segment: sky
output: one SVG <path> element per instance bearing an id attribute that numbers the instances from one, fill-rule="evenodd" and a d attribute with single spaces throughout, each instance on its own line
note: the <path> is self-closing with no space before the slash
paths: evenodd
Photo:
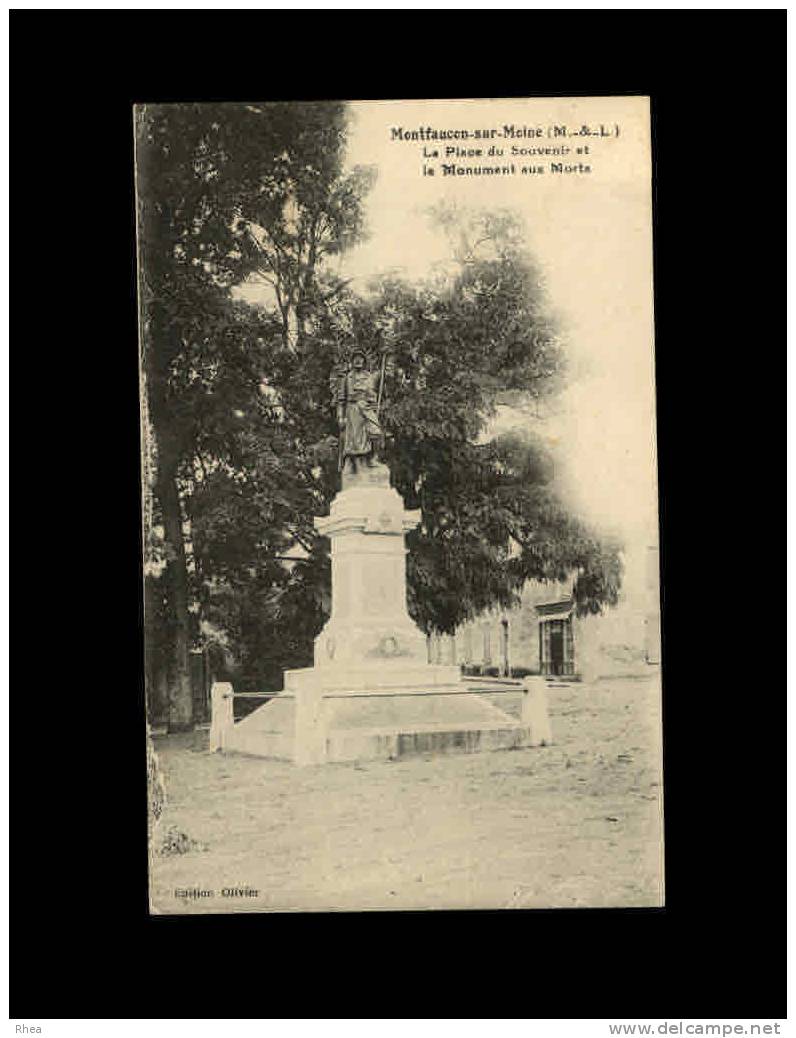
<path id="1" fill-rule="evenodd" d="M 431 229 L 424 211 L 443 198 L 462 207 L 511 208 L 527 230 L 527 246 L 544 273 L 551 308 L 559 318 L 570 372 L 569 383 L 544 427 L 555 456 L 559 483 L 571 508 L 601 531 L 619 533 L 631 549 L 657 542 L 657 505 L 655 464 L 651 188 L 648 101 L 643 98 L 605 98 L 407 102 L 357 102 L 350 105 L 347 165 L 375 165 L 379 177 L 365 204 L 370 239 L 341 257 L 339 270 L 362 292 L 371 277 L 393 269 L 412 279 L 426 276 L 449 255 L 444 235 Z M 566 146 L 589 145 L 589 157 L 510 157 L 509 148 L 560 146 L 546 137 L 495 141 L 505 151 L 503 157 L 430 157 L 436 147 L 489 148 L 489 142 L 454 140 L 434 143 L 392 139 L 392 127 L 462 129 L 501 127 L 507 124 L 545 129 L 551 125 L 606 127 L 613 136 L 597 139 L 565 139 Z M 441 176 L 442 161 L 460 164 L 542 164 L 543 176 Z M 551 160 L 590 165 L 590 173 L 552 174 L 548 169 Z M 507 428 L 519 420 L 516 413 L 504 408 L 495 428 Z M 435 176 L 423 176 L 422 165 L 435 167 Z"/>

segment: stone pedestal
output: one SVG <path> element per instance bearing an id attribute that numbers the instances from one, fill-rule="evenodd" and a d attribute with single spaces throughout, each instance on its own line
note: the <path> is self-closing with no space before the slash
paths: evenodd
<path id="1" fill-rule="evenodd" d="M 332 603 L 330 618 L 314 643 L 314 667 L 285 672 L 285 691 L 225 734 L 224 749 L 292 760 L 301 764 L 360 759 L 386 759 L 414 752 L 441 752 L 504 748 L 530 744 L 530 730 L 526 721 L 517 721 L 463 687 L 458 666 L 428 664 L 426 638 L 409 617 L 406 604 L 406 559 L 405 534 L 420 523 L 420 511 L 407 511 L 399 494 L 390 485 L 387 467 L 378 464 L 354 476 L 344 476 L 342 489 L 332 502 L 329 516 L 314 520 L 318 531 L 331 539 Z"/>
<path id="2" fill-rule="evenodd" d="M 389 484 L 389 473 L 384 465 L 376 465 L 357 478 L 344 478 L 343 489 L 332 502 L 329 516 L 315 519 L 316 530 L 331 540 L 332 586 L 331 616 L 315 643 L 315 668 L 371 668 L 377 673 L 385 663 L 401 665 L 427 663 L 426 638 L 410 619 L 406 605 L 406 559 L 405 534 L 420 523 L 420 511 L 405 511 L 400 495 Z"/>

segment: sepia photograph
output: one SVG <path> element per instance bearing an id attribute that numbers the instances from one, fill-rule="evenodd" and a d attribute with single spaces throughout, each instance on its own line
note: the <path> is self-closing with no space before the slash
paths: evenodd
<path id="1" fill-rule="evenodd" d="M 631 96 L 138 104 L 134 110 L 142 482 L 146 731 L 150 911 L 153 915 L 496 909 L 654 908 L 665 905 L 659 527 L 656 449 L 650 100 Z"/>

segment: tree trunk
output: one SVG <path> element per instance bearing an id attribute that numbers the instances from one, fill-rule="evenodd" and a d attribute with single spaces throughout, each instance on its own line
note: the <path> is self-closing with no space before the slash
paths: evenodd
<path id="1" fill-rule="evenodd" d="M 145 668 L 146 710 L 148 723 L 152 728 L 167 725 L 168 719 L 169 689 L 168 684 L 168 668 L 170 661 L 165 652 L 162 598 L 164 585 L 159 579 L 152 576 L 146 576 L 144 583 L 144 626 L 145 644 L 144 648 Z"/>
<path id="2" fill-rule="evenodd" d="M 170 732 L 193 730 L 193 693 L 189 666 L 190 628 L 188 609 L 188 580 L 182 524 L 182 514 L 176 481 L 176 464 L 168 464 L 161 453 L 156 489 L 164 526 L 164 537 L 168 560 L 165 574 L 168 591 L 170 611 L 174 621 L 173 666 L 171 670 L 169 685 L 169 707 L 168 728 Z"/>

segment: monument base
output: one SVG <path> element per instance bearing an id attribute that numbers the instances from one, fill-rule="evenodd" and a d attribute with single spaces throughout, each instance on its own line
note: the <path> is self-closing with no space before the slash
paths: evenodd
<path id="1" fill-rule="evenodd" d="M 301 676 L 293 691 L 287 690 L 224 733 L 223 750 L 303 764 L 367 760 L 386 760 L 427 753 L 468 753 L 536 745 L 545 741 L 528 718 L 514 719 L 481 696 L 467 691 L 457 682 L 442 683 L 382 686 L 378 691 L 333 688 L 333 680 L 310 682 L 313 669 L 289 673 Z M 426 666 L 427 671 L 447 672 L 456 668 Z M 323 668 L 313 672 L 318 679 Z"/>
<path id="2" fill-rule="evenodd" d="M 325 746 L 319 748 L 325 760 L 336 761 L 367 760 L 386 760 L 429 753 L 469 753 L 491 750 L 516 748 L 529 744 L 530 729 L 480 697 L 466 692 L 423 692 L 413 691 L 394 694 L 354 695 L 327 700 L 330 708 L 329 726 L 325 738 Z M 303 750 L 308 763 L 313 762 L 312 742 Z"/>

